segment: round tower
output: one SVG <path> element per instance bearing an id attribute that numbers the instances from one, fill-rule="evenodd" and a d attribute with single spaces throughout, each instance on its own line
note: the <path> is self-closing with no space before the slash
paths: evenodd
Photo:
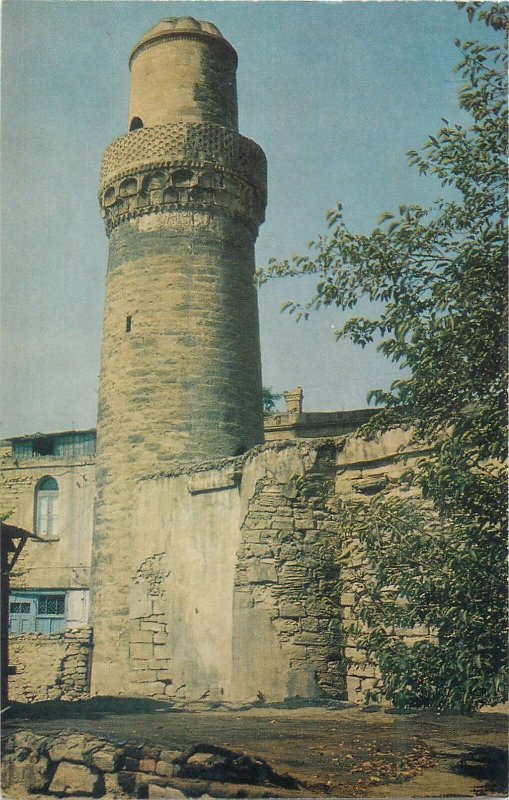
<path id="1" fill-rule="evenodd" d="M 97 429 L 97 490 L 92 579 L 92 623 L 94 627 L 93 692 L 120 694 L 129 659 L 127 629 L 127 593 L 131 579 L 129 548 L 132 536 L 150 536 L 150 531 L 131 531 L 131 501 L 136 481 L 151 474 L 173 470 L 189 462 L 237 455 L 263 440 L 262 394 L 257 302 L 254 280 L 254 246 L 266 203 L 266 161 L 261 147 L 238 133 L 236 87 L 237 54 L 214 25 L 188 17 L 170 18 L 160 21 L 135 46 L 130 56 L 131 87 L 127 133 L 108 146 L 101 165 L 100 202 L 109 242 Z"/>

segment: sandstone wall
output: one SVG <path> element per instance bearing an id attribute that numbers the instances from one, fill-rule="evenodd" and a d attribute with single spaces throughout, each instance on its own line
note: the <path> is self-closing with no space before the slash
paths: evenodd
<path id="1" fill-rule="evenodd" d="M 335 446 L 319 441 L 301 447 L 288 445 L 267 447 L 247 462 L 242 480 L 241 493 L 245 504 L 241 532 L 241 544 L 238 555 L 233 613 L 234 625 L 233 695 L 239 699 L 258 695 L 270 700 L 282 700 L 289 697 L 341 697 L 344 692 L 344 667 L 341 656 L 341 627 L 338 604 L 334 602 L 337 571 L 324 557 L 322 550 L 324 537 L 334 523 L 330 514 L 312 506 L 298 489 L 299 477 L 319 484 L 321 490 L 332 490 L 334 476 Z"/>
<path id="2" fill-rule="evenodd" d="M 9 677 L 9 700 L 20 702 L 35 702 L 47 700 L 75 700 L 81 697 L 88 696 L 91 649 L 91 629 L 87 627 L 66 630 L 65 632 L 52 634 L 28 633 L 10 637 L 9 646 L 9 665 L 15 667 L 15 673 Z"/>
<path id="3" fill-rule="evenodd" d="M 193 122 L 207 121 L 220 124 L 233 129 L 237 127 L 236 65 L 237 59 L 232 47 L 219 37 L 195 38 L 174 36 L 161 42 L 154 41 L 148 46 L 137 48 L 131 60 L 131 88 L 129 110 L 129 119 L 138 116 L 145 126 L 153 126 L 178 117 Z M 167 75 L 173 76 L 169 82 Z"/>
<path id="4" fill-rule="evenodd" d="M 295 488 L 294 476 L 308 474 L 333 487 L 335 449 L 327 444 L 280 443 L 255 449 L 243 458 L 225 460 L 139 481 L 137 486 L 130 543 L 123 552 L 128 564 L 125 583 L 130 586 L 126 624 L 130 670 L 126 682 L 119 682 L 115 665 L 118 654 L 113 639 L 103 653 L 104 663 L 110 663 L 110 682 L 102 691 L 165 698 L 175 697 L 252 700 L 260 696 L 272 701 L 292 697 L 340 696 L 344 690 L 341 667 L 339 609 L 331 600 L 337 576 L 321 556 L 321 540 L 332 519 L 326 512 L 311 509 Z"/>
<path id="5" fill-rule="evenodd" d="M 10 453 L 2 458 L 0 473 L 0 510 L 8 515 L 6 522 L 34 533 L 35 515 L 35 492 L 39 480 L 47 475 L 55 478 L 59 486 L 58 517 L 57 529 L 54 536 L 44 542 L 28 541 L 15 566 L 11 579 L 11 589 L 39 589 L 88 588 L 92 545 L 93 503 L 95 484 L 95 467 L 93 456 L 80 456 L 64 459 L 54 456 L 44 456 L 15 460 Z"/>

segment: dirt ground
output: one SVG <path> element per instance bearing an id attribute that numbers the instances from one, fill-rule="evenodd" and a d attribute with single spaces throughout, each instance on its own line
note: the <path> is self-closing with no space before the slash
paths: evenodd
<path id="1" fill-rule="evenodd" d="M 118 741 L 159 744 L 172 749 L 199 743 L 219 745 L 265 759 L 280 773 L 288 773 L 300 780 L 306 788 L 305 796 L 346 798 L 361 797 L 375 798 L 507 796 L 507 716 L 501 712 L 470 715 L 442 715 L 425 711 L 398 713 L 391 709 L 364 710 L 346 705 L 288 707 L 260 706 L 247 709 L 206 711 L 175 708 L 155 701 L 114 698 L 95 698 L 75 703 L 52 702 L 12 706 L 3 723 L 4 735 L 21 728 L 48 734 L 64 729 L 86 731 Z"/>

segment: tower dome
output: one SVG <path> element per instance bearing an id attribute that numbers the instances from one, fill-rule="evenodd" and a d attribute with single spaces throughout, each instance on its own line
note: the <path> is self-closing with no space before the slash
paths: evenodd
<path id="1" fill-rule="evenodd" d="M 129 109 L 129 130 L 182 120 L 194 122 L 214 122 L 237 130 L 236 72 L 237 54 L 214 24 L 188 16 L 165 18 L 152 27 L 138 42 L 132 50 L 129 63 L 131 72 L 131 87 Z"/>

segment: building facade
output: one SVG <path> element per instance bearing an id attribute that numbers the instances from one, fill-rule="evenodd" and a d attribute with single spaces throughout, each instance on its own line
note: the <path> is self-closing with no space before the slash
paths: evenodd
<path id="1" fill-rule="evenodd" d="M 160 21 L 136 45 L 130 56 L 131 86 L 127 132 L 108 147 L 102 161 L 99 199 L 109 241 L 97 431 L 75 431 L 15 438 L 4 443 L 0 489 L 1 510 L 11 524 L 39 536 L 25 547 L 11 576 L 10 627 L 18 674 L 14 686 L 17 699 L 71 698 L 91 694 L 245 701 L 261 697 L 275 702 L 290 697 L 360 697 L 360 692 L 376 675 L 345 660 L 344 620 L 355 614 L 355 597 L 337 598 L 337 570 L 323 555 L 327 537 L 339 535 L 333 498 L 373 494 L 401 469 L 395 461 L 410 435 L 398 431 L 372 444 L 351 435 L 371 414 L 367 411 L 303 413 L 301 388 L 285 393 L 286 411 L 263 417 L 257 302 L 254 281 L 254 246 L 266 203 L 266 160 L 259 146 L 237 132 L 236 52 L 212 23 L 174 17 Z"/>

